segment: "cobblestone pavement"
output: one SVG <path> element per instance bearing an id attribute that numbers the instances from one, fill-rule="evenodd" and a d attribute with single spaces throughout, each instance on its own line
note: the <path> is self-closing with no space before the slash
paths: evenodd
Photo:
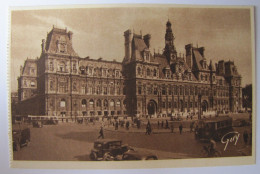
<path id="1" fill-rule="evenodd" d="M 97 139 L 101 124 L 98 123 L 94 125 L 90 124 L 62 123 L 64 124 L 52 125 L 46 125 L 42 128 L 32 128 L 30 125 L 31 131 L 31 142 L 28 147 L 24 147 L 19 151 L 14 151 L 14 160 L 33 160 L 62 161 L 89 160 L 89 154 L 93 146 L 93 142 Z M 112 138 L 119 139 L 136 149 L 148 151 L 157 155 L 159 159 L 193 158 L 201 157 L 201 150 L 205 144 L 194 139 L 194 132 L 190 133 L 189 130 L 184 128 L 183 133 L 180 135 L 176 127 L 173 134 L 169 129 L 154 129 L 152 135 L 145 135 L 145 129 L 140 129 L 132 128 L 128 131 L 124 128 L 120 128 L 116 132 L 112 126 L 109 127 L 105 126 L 104 131 L 105 138 Z M 251 146 L 247 145 L 244 145 L 243 141 L 242 134 L 245 129 L 250 129 L 250 127 L 237 127 L 234 129 L 240 133 L 240 137 L 237 144 L 230 143 L 225 151 L 223 150 L 225 145 L 220 142 L 217 142 L 217 148 L 221 153 L 223 157 L 249 155 L 251 154 Z"/>

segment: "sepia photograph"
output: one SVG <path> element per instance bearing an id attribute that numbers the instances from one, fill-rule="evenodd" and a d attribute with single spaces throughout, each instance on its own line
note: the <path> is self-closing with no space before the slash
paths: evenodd
<path id="1" fill-rule="evenodd" d="M 184 163 L 188 158 L 189 164 L 198 159 L 224 161 L 226 166 L 232 157 L 233 164 L 255 164 L 255 135 L 254 86 L 255 80 L 254 61 L 254 16 L 252 7 L 212 6 L 151 6 L 147 5 L 133 6 L 104 6 L 77 6 L 73 8 L 14 8 L 10 10 L 10 52 L 9 56 L 10 106 L 10 150 L 12 162 L 60 162 L 64 161 L 83 162 L 104 165 L 109 161 L 123 162 L 154 160 L 173 163 L 179 161 Z M 213 161 L 210 165 L 215 165 Z"/>

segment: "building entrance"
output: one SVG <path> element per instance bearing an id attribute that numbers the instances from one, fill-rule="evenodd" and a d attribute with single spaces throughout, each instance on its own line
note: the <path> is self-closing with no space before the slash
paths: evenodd
<path id="1" fill-rule="evenodd" d="M 154 115 L 155 114 L 157 109 L 156 104 L 156 102 L 152 100 L 150 100 L 147 107 L 148 111 L 148 115 Z"/>

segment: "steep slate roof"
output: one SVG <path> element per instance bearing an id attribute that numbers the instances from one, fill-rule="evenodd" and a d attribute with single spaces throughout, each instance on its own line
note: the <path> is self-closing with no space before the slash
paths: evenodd
<path id="1" fill-rule="evenodd" d="M 163 69 L 166 68 L 170 68 L 169 64 L 165 56 L 156 56 L 155 59 L 155 61 L 159 63 L 159 76 L 160 78 L 164 77 Z"/>
<path id="2" fill-rule="evenodd" d="M 195 59 L 194 62 L 196 65 L 198 69 L 198 70 L 202 70 L 202 65 L 201 67 L 200 61 L 204 59 L 203 58 L 199 52 L 198 50 L 193 50 L 194 58 Z"/>
<path id="3" fill-rule="evenodd" d="M 57 40 L 61 40 L 62 42 L 66 43 L 67 47 L 67 53 L 63 53 L 61 54 L 66 54 L 74 56 L 78 56 L 77 54 L 74 50 L 72 46 L 72 41 L 71 43 L 72 38 L 69 38 L 69 34 L 70 35 L 72 36 L 72 32 L 67 32 L 67 30 L 65 29 L 61 29 L 52 27 L 54 28 L 48 33 L 46 43 L 46 52 L 51 53 L 57 53 Z"/>
<path id="4" fill-rule="evenodd" d="M 144 40 L 143 40 L 141 35 L 134 34 L 132 41 L 132 55 L 131 59 L 134 60 L 143 60 L 142 52 L 147 48 L 146 44 L 145 44 Z"/>

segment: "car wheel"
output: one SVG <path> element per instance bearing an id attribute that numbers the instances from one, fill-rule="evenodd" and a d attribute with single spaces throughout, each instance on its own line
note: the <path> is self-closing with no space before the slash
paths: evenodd
<path id="1" fill-rule="evenodd" d="M 103 159 L 103 160 L 108 161 L 114 160 L 113 159 L 112 155 L 108 152 L 104 154 Z"/>
<path id="2" fill-rule="evenodd" d="M 91 152 L 90 156 L 89 156 L 92 161 L 98 160 L 97 159 L 97 154 L 95 152 Z"/>

